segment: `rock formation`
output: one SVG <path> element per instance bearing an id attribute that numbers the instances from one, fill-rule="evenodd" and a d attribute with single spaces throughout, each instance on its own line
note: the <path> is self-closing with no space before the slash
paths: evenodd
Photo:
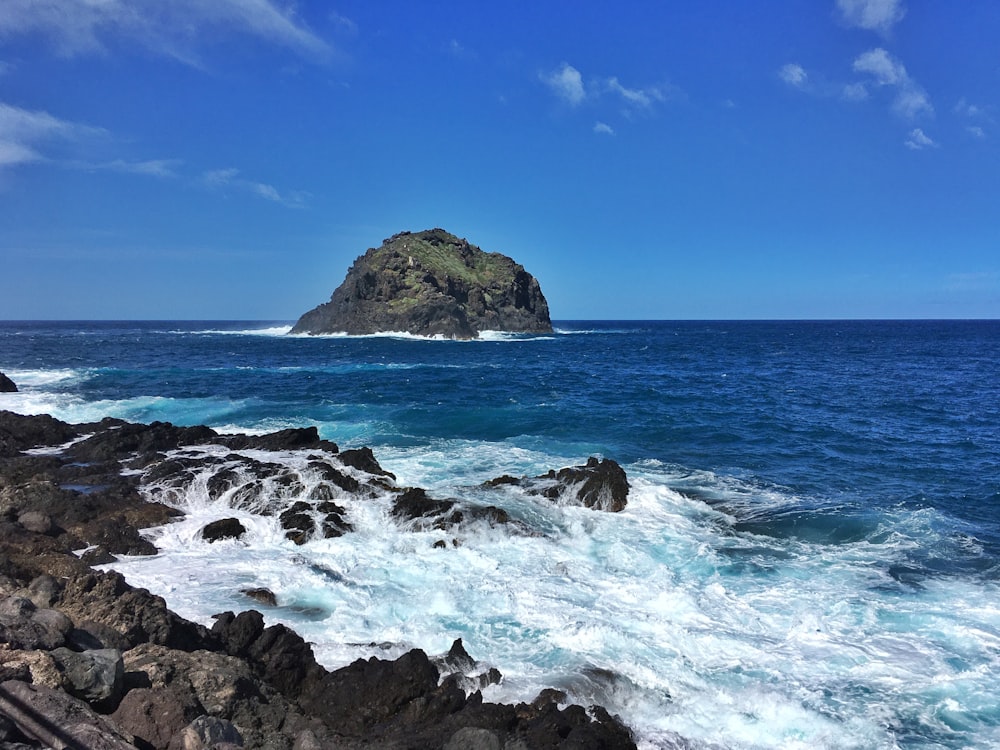
<path id="1" fill-rule="evenodd" d="M 0 393 L 9 393 L 18 391 L 16 384 L 6 375 L 2 372 L 0 372 Z"/>
<path id="2" fill-rule="evenodd" d="M 329 301 L 304 314 L 290 333 L 324 334 L 328 333 L 369 334 L 383 332 L 407 332 L 416 335 L 468 339 L 488 330 L 527 333 L 544 333 L 552 331 L 547 302 L 536 279 L 512 259 L 499 253 L 488 253 L 440 228 L 415 233 L 405 232 L 385 240 L 381 247 L 370 249 L 356 260 Z"/>
<path id="3" fill-rule="evenodd" d="M 283 624 L 267 626 L 258 610 L 220 613 L 211 630 L 171 613 L 162 598 L 130 586 L 119 573 L 94 571 L 87 562 L 111 562 L 116 554 L 151 554 L 156 550 L 137 530 L 169 522 L 178 512 L 142 497 L 140 482 L 155 482 L 166 500 L 202 471 L 214 474 L 208 491 L 255 512 L 280 514 L 281 503 L 301 496 L 306 508 L 296 510 L 288 532 L 300 542 L 351 532 L 331 498 L 334 487 L 365 498 L 378 491 L 396 494 L 393 514 L 402 526 L 440 522 L 457 529 L 465 522 L 513 523 L 501 509 L 432 499 L 420 488 L 399 488 L 367 449 L 342 452 L 311 428 L 260 436 L 220 435 L 206 427 L 184 428 L 165 423 L 138 425 L 111 419 L 88 425 L 70 425 L 44 415 L 30 417 L 0 411 L 0 748 L 84 748 L 112 750 L 255 747 L 288 750 L 311 748 L 502 748 L 526 750 L 537 748 L 636 748 L 628 728 L 600 706 L 565 705 L 566 695 L 549 689 L 529 704 L 508 705 L 483 702 L 481 689 L 503 679 L 496 667 L 476 662 L 457 640 L 448 653 L 431 656 L 416 648 L 391 661 L 372 657 L 332 671 L 317 663 L 310 645 Z M 587 501 L 586 486 L 601 506 L 622 490 L 623 471 L 594 461 L 531 480 Z M 287 466 L 259 459 L 261 452 L 302 450 L 329 491 L 305 492 Z M 244 593 L 272 607 L 276 603 L 273 593 L 259 588 Z M 39 446 L 63 448 L 42 455 L 23 452 Z M 208 444 L 225 447 L 230 453 L 198 450 Z M 72 552 L 88 546 L 96 547 L 82 559 Z M 223 539 L 239 531 L 228 520 Z"/>

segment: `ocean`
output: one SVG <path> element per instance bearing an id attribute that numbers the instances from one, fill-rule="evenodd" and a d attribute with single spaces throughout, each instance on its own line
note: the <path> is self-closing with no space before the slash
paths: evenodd
<path id="1" fill-rule="evenodd" d="M 340 500 L 355 530 L 339 538 L 292 544 L 274 520 L 210 497 L 203 477 L 171 500 L 187 514 L 183 521 L 148 532 L 161 552 L 152 558 L 127 558 L 114 565 L 130 582 L 161 595 L 178 614 L 210 625 L 212 613 L 256 607 L 239 590 L 257 585 L 274 591 L 279 606 L 265 609 L 267 623 L 284 622 L 310 640 L 321 663 L 334 668 L 363 657 L 393 658 L 414 647 L 441 654 L 460 636 L 471 656 L 502 671 L 504 681 L 483 691 L 487 701 L 529 701 L 544 687 L 562 688 L 573 702 L 603 704 L 630 724 L 643 748 L 996 748 L 1000 737 L 1000 321 L 634 322 L 558 322 L 553 335 L 490 334 L 464 342 L 394 336 L 289 337 L 287 322 L 0 322 L 0 366 L 22 390 L 0 396 L 0 408 L 85 423 L 108 416 L 255 433 L 312 425 L 343 449 L 368 445 L 401 486 L 422 486 L 433 496 L 501 504 L 530 534 L 482 523 L 456 531 L 402 529 L 388 514 L 388 499 Z M 481 485 L 498 475 L 533 476 L 586 461 L 591 455 L 614 459 L 626 469 L 631 487 L 626 510 L 611 514 Z M 210 520 L 236 516 L 250 529 L 244 542 L 205 543 L 197 533 Z M 267 457 L 292 466 L 302 458 L 288 452 Z"/>

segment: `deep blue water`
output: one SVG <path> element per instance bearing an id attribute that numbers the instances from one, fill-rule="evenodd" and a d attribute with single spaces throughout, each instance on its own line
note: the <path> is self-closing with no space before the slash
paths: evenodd
<path id="1" fill-rule="evenodd" d="M 372 610 L 368 627 L 414 646 L 442 642 L 457 629 L 500 663 L 516 662 L 503 698 L 581 665 L 623 664 L 634 694 L 598 697 L 617 706 L 651 746 L 666 747 L 678 739 L 734 747 L 991 747 L 1000 740 L 1000 606 L 996 600 L 1000 553 L 1000 321 L 561 322 L 552 336 L 498 336 L 470 343 L 386 337 L 289 337 L 283 323 L 160 322 L 0 322 L 0 367 L 22 387 L 22 394 L 0 397 L 0 407 L 83 422 L 111 416 L 257 431 L 312 424 L 343 447 L 366 445 L 405 482 L 456 496 L 493 475 L 535 473 L 600 455 L 618 460 L 633 479 L 633 501 L 619 520 L 570 515 L 550 518 L 554 557 L 580 555 L 595 575 L 636 585 L 635 602 L 555 625 L 527 623 L 517 598 L 542 596 L 528 580 L 511 590 L 510 637 L 479 629 L 474 611 L 451 601 L 442 613 Z M 331 663 L 354 656 L 333 645 L 345 624 L 333 614 L 309 636 L 327 645 Z M 226 601 L 173 599 L 167 599 L 187 615 L 205 617 Z M 508 550 L 485 553 L 513 581 L 528 573 Z M 579 604 L 582 591 L 552 579 L 553 607 Z M 129 572 L 143 585 L 171 587 L 165 573 L 138 564 Z M 577 648 L 549 632 L 582 621 Z M 399 587 L 434 585 L 413 572 Z M 379 565 L 400 566 L 397 554 L 386 552 Z M 754 715 L 741 702 L 771 706 Z M 623 627 L 635 649 L 617 641 Z"/>

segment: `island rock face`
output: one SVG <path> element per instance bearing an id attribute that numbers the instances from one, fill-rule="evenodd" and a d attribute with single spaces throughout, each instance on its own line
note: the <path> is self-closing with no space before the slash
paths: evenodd
<path id="1" fill-rule="evenodd" d="M 414 233 L 406 232 L 395 235 L 357 259 L 329 301 L 305 313 L 292 329 L 291 333 L 322 334 L 339 332 L 358 335 L 385 332 L 406 332 L 416 335 L 467 339 L 489 330 L 526 333 L 546 333 L 552 331 L 548 305 L 537 280 L 515 261 L 499 253 L 488 253 L 440 228 Z"/>

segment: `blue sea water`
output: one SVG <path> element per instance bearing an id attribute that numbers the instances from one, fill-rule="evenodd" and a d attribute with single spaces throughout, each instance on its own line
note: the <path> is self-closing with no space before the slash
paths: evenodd
<path id="1" fill-rule="evenodd" d="M 1000 740 L 1000 321 L 754 322 L 563 322 L 552 336 L 489 335 L 470 343 L 405 337 L 289 336 L 287 323 L 156 322 L 0 322 L 0 367 L 22 388 L 19 394 L 0 395 L 0 408 L 86 423 L 108 416 L 255 432 L 312 424 L 343 448 L 368 445 L 402 485 L 423 486 L 435 497 L 482 500 L 481 482 L 503 474 L 534 475 L 597 455 L 615 459 L 628 471 L 631 487 L 627 510 L 614 515 L 503 491 L 488 498 L 540 532 L 529 537 L 486 526 L 465 530 L 458 546 L 435 547 L 446 531 L 399 529 L 380 499 L 347 503 L 354 534 L 295 547 L 269 518 L 210 499 L 202 481 L 173 499 L 188 519 L 151 533 L 162 553 L 116 565 L 133 582 L 163 595 L 180 614 L 207 623 L 214 612 L 248 606 L 238 589 L 266 585 L 280 600 L 266 618 L 296 627 L 331 668 L 369 655 L 393 656 L 415 646 L 439 654 L 460 636 L 471 654 L 505 673 L 503 684 L 486 689 L 487 700 L 530 700 L 542 687 L 562 687 L 576 702 L 604 704 L 634 727 L 643 748 L 993 748 Z M 249 542 L 207 545 L 196 534 L 206 521 L 234 515 L 250 527 Z M 270 458 L 293 465 L 302 458 L 289 454 Z"/>

